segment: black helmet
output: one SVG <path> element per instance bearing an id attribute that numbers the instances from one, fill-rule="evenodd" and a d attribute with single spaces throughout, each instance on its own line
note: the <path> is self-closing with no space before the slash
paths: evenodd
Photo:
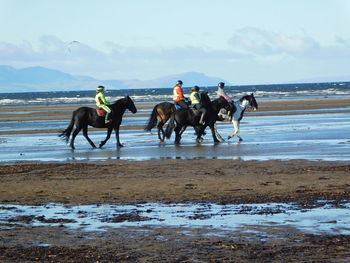
<path id="1" fill-rule="evenodd" d="M 178 80 L 176 84 L 179 85 L 183 85 L 183 82 L 180 80 Z"/>
<path id="2" fill-rule="evenodd" d="M 195 85 L 192 89 L 193 91 L 197 91 L 198 92 L 200 88 L 198 87 L 200 86 Z"/>
<path id="3" fill-rule="evenodd" d="M 223 82 L 219 82 L 218 85 L 218 87 L 222 87 L 222 89 L 225 85 L 225 83 Z"/>

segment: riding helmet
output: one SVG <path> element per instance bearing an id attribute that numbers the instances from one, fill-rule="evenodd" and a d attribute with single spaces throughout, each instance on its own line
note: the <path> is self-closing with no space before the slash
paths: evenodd
<path id="1" fill-rule="evenodd" d="M 200 88 L 198 87 L 200 86 L 195 85 L 192 89 L 192 91 L 194 91 L 198 92 Z"/>
<path id="2" fill-rule="evenodd" d="M 219 87 L 223 88 L 225 85 L 225 83 L 223 82 L 219 82 L 218 84 L 218 88 Z"/>
<path id="3" fill-rule="evenodd" d="M 104 86 L 101 86 L 101 85 L 97 87 L 96 90 L 99 91 L 103 91 L 104 90 Z"/>
<path id="4" fill-rule="evenodd" d="M 178 80 L 176 84 L 179 85 L 183 85 L 183 82 L 180 80 Z"/>

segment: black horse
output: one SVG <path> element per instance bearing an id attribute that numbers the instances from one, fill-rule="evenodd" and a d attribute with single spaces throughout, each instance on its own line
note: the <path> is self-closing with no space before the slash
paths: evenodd
<path id="1" fill-rule="evenodd" d="M 132 100 L 129 96 L 125 96 L 127 97 L 118 100 L 114 103 L 110 105 L 112 112 L 110 116 L 111 121 L 106 124 L 105 122 L 105 118 L 97 115 L 96 109 L 88 107 L 81 107 L 74 111 L 72 115 L 71 121 L 69 125 L 59 136 L 65 140 L 68 143 L 71 134 L 74 126 L 76 127 L 72 135 L 70 143 L 70 148 L 75 149 L 74 145 L 74 141 L 79 132 L 83 129 L 83 134 L 84 136 L 93 148 L 97 148 L 88 136 L 88 127 L 89 125 L 96 128 L 107 128 L 107 135 L 104 141 L 100 141 L 99 148 L 100 148 L 108 141 L 111 135 L 113 128 L 116 135 L 117 147 L 121 147 L 124 146 L 120 143 L 119 136 L 119 130 L 124 112 L 128 109 L 133 113 L 138 112 Z"/>
<path id="2" fill-rule="evenodd" d="M 209 126 L 212 132 L 214 143 L 221 142 L 216 138 L 215 128 L 215 124 L 218 118 L 219 111 L 223 108 L 227 111 L 231 110 L 231 106 L 225 98 L 221 98 L 211 101 L 207 93 L 208 92 L 202 92 L 201 95 L 202 105 L 206 108 L 207 112 L 205 119 L 205 125 L 199 124 L 200 114 L 197 110 L 191 109 L 179 109 L 174 112 L 171 117 L 168 125 L 166 131 L 166 136 L 169 140 L 174 129 L 176 134 L 175 141 L 175 145 L 180 143 L 182 133 L 186 130 L 187 126 L 191 126 L 195 127 L 196 132 L 197 136 L 197 142 L 200 143 L 203 141 L 202 136 L 207 126 Z"/>
<path id="3" fill-rule="evenodd" d="M 154 107 L 150 116 L 147 124 L 145 128 L 144 129 L 145 131 L 149 131 L 156 126 L 157 126 L 158 132 L 158 137 L 160 141 L 160 142 L 164 142 L 165 136 L 165 132 L 163 128 L 166 122 L 170 119 L 171 115 L 176 109 L 174 104 L 172 103 L 167 102 L 163 102 L 154 106 Z"/>

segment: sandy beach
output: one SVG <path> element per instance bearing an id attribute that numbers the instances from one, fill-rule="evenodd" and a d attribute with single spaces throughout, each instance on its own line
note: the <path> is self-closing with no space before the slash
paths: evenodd
<path id="1" fill-rule="evenodd" d="M 43 205 L 49 203 L 62 203 L 66 205 L 97 204 L 139 204 L 151 202 L 166 203 L 198 203 L 239 204 L 284 202 L 297 202 L 305 207 L 314 206 L 316 200 L 326 200 L 339 205 L 350 200 L 350 163 L 346 161 L 314 161 L 299 159 L 287 160 L 250 161 L 215 159 L 198 159 L 192 160 L 170 159 L 155 159 L 143 161 L 109 160 L 104 161 L 48 162 L 3 163 L 0 167 L 0 204 Z M 198 262 L 347 262 L 350 258 L 350 236 L 332 233 L 316 234 L 308 234 L 283 225 L 266 227 L 256 226 L 261 232 L 264 227 L 265 238 L 245 229 L 224 235 L 213 235 L 206 229 L 187 229 L 188 233 L 184 234 L 184 229 L 161 227 L 119 228 L 97 233 L 86 232 L 78 230 L 68 230 L 63 222 L 58 226 L 33 226 L 29 224 L 22 224 L 26 219 L 19 219 L 14 226 L 2 221 L 0 231 L 0 261 L 5 262 Z M 350 106 L 350 98 L 300 101 L 268 101 L 259 103 L 259 112 L 249 113 L 249 117 L 304 114 L 319 114 L 316 109 L 335 109 L 332 113 L 341 112 L 347 114 L 350 110 L 342 108 Z M 12 122 L 15 116 L 24 122 L 31 118 L 61 118 L 69 120 L 73 106 L 52 107 L 48 113 L 43 113 L 44 108 L 36 107 L 22 109 L 11 107 L 0 108 L 0 112 L 9 111 L 14 112 L 1 122 Z M 18 131 L 1 131 L 1 136 L 34 133 L 55 133 L 54 129 L 25 130 Z M 142 129 L 142 126 L 134 125 L 122 129 Z M 143 105 L 139 108 L 151 109 L 152 105 Z M 38 243 L 50 244 L 46 246 L 32 245 Z"/>

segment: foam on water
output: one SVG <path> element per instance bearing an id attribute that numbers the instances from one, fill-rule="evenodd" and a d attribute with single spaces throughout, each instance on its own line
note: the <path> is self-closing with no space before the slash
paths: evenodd
<path id="1" fill-rule="evenodd" d="M 255 96 L 258 100 L 271 99 L 284 99 L 299 98 L 297 99 L 331 97 L 350 96 L 350 83 L 307 83 L 305 84 L 254 85 L 238 86 L 227 86 L 226 91 L 229 96 L 236 99 L 248 93 L 254 92 Z M 74 104 L 81 105 L 94 104 L 95 90 L 87 91 L 73 91 L 51 92 L 6 93 L 0 93 L 0 105 L 8 106 L 21 105 L 51 105 Z M 131 96 L 136 103 L 157 103 L 165 101 L 172 101 L 172 88 L 162 88 L 160 89 L 138 89 L 116 90 L 107 90 L 106 95 L 111 102 L 127 95 Z M 208 87 L 202 86 L 202 90 L 208 91 L 210 97 L 215 98 L 217 87 L 212 86 Z M 189 94 L 192 88 L 184 87 L 184 93 Z"/>

